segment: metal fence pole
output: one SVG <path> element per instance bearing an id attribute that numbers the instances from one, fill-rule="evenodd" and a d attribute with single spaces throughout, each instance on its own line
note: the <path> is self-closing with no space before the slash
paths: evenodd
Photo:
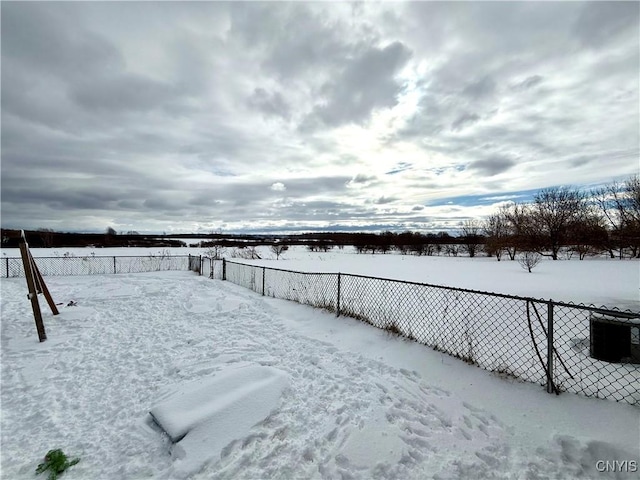
<path id="1" fill-rule="evenodd" d="M 553 336 L 554 332 L 553 328 L 554 318 L 554 305 L 552 300 L 550 300 L 547 305 L 547 368 L 548 372 L 547 385 L 546 389 L 547 393 L 555 393 L 555 389 L 553 380 L 554 374 L 554 367 L 553 350 L 554 340 Z"/>
<path id="2" fill-rule="evenodd" d="M 226 281 L 226 260 L 224 257 L 222 260 L 222 280 L 225 281 Z"/>
<path id="3" fill-rule="evenodd" d="M 7 258 L 5 259 L 6 263 L 6 278 L 9 278 L 9 258 Z"/>
<path id="4" fill-rule="evenodd" d="M 341 273 L 338 273 L 337 288 L 337 293 L 336 312 L 336 316 L 339 317 L 340 315 L 340 307 L 341 287 Z"/>
<path id="5" fill-rule="evenodd" d="M 117 272 L 116 261 L 116 256 L 114 256 L 113 259 L 114 274 L 118 273 Z"/>
<path id="6" fill-rule="evenodd" d="M 203 259 L 201 254 L 199 257 L 199 270 L 198 272 L 199 276 L 202 276 L 203 264 Z"/>
<path id="7" fill-rule="evenodd" d="M 266 295 L 265 294 L 265 282 L 266 268 L 264 267 L 262 267 L 262 296 Z"/>

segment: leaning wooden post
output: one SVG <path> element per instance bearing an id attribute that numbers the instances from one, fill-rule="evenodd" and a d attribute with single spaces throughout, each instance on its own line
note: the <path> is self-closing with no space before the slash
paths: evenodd
<path id="1" fill-rule="evenodd" d="M 47 338 L 46 333 L 38 300 L 36 288 L 36 283 L 28 249 L 26 242 L 21 242 L 19 245 L 29 293 L 28 294 L 28 298 L 30 299 L 34 316 L 39 339 L 40 342 L 44 342 Z"/>
<path id="2" fill-rule="evenodd" d="M 59 312 L 55 303 L 37 266 L 33 257 L 29 251 L 29 254 L 35 274 L 39 284 L 39 289 L 44 295 L 51 310 L 53 315 L 58 315 Z"/>

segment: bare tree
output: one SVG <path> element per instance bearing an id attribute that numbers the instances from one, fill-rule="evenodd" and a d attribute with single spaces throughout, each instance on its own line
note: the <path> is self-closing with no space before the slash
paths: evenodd
<path id="1" fill-rule="evenodd" d="M 541 256 L 538 252 L 526 251 L 521 254 L 518 260 L 519 264 L 531 274 L 533 268 L 534 268 L 539 264 L 541 260 Z"/>
<path id="2" fill-rule="evenodd" d="M 585 196 L 581 191 L 568 186 L 545 188 L 535 195 L 531 213 L 534 226 L 540 242 L 537 246 L 538 254 L 544 250 L 548 250 L 552 259 L 557 261 L 560 248 L 567 242 L 570 226 L 576 223 L 584 213 L 586 207 Z"/>
<path id="3" fill-rule="evenodd" d="M 282 254 L 283 253 L 288 250 L 288 246 L 284 244 L 280 243 L 273 243 L 270 248 L 272 252 L 276 255 L 276 259 L 279 260 L 279 258 Z"/>
<path id="4" fill-rule="evenodd" d="M 571 245 L 569 253 L 578 253 L 579 259 L 582 260 L 589 255 L 597 255 L 607 248 L 609 237 L 605 224 L 605 220 L 599 213 L 596 208 L 587 206 L 582 215 L 572 224 L 569 227 L 568 241 Z"/>
<path id="5" fill-rule="evenodd" d="M 471 258 L 474 258 L 481 246 L 481 225 L 476 219 L 468 219 L 463 222 L 461 230 L 463 246 Z"/>
<path id="6" fill-rule="evenodd" d="M 444 248 L 446 256 L 452 256 L 457 257 L 459 253 L 459 245 L 458 245 L 454 243 L 447 243 Z"/>
<path id="7" fill-rule="evenodd" d="M 249 246 L 247 247 L 241 246 L 233 250 L 231 256 L 234 258 L 250 259 L 254 260 L 257 259 L 261 259 L 261 256 L 259 255 L 255 246 Z"/>
<path id="8" fill-rule="evenodd" d="M 623 236 L 626 214 L 626 205 L 624 201 L 624 186 L 616 181 L 599 188 L 591 191 L 591 197 L 600 212 L 607 223 L 608 228 L 611 234 L 607 246 L 606 246 L 611 258 L 615 258 L 614 250 L 618 251 L 619 258 L 622 259 L 624 255 L 625 246 L 622 238 Z"/>
<path id="9" fill-rule="evenodd" d="M 483 223 L 482 230 L 486 238 L 485 241 L 485 250 L 488 255 L 495 256 L 498 261 L 500 261 L 503 253 L 506 250 L 509 231 L 508 226 L 508 222 L 503 210 L 501 210 L 489 216 Z"/>
<path id="10" fill-rule="evenodd" d="M 504 247 L 509 256 L 510 260 L 515 261 L 518 251 L 529 248 L 531 243 L 532 231 L 532 222 L 531 207 L 526 204 L 519 204 L 514 202 L 500 207 L 498 214 L 502 216 L 506 225 L 507 233 L 504 243 Z"/>
<path id="11" fill-rule="evenodd" d="M 631 249 L 631 258 L 640 255 L 640 175 L 634 175 L 622 183 L 615 181 L 591 192 L 593 200 L 606 220 L 611 233 L 609 248 L 610 257 L 614 257 L 613 250 L 617 250 L 619 258 L 623 258 L 627 249 Z"/>
<path id="12" fill-rule="evenodd" d="M 224 256 L 226 252 L 226 247 L 214 242 L 215 243 L 210 243 L 206 252 L 206 256 L 215 260 L 221 260 Z"/>
<path id="13" fill-rule="evenodd" d="M 627 208 L 626 231 L 633 257 L 640 258 L 640 175 L 636 174 L 625 181 L 625 189 Z"/>
<path id="14" fill-rule="evenodd" d="M 110 225 L 108 228 L 107 226 L 106 233 L 108 235 L 116 235 L 117 233 L 117 231 L 113 228 Z"/>

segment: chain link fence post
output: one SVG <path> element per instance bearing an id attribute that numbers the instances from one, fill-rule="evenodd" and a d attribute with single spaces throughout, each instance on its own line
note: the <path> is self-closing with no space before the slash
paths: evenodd
<path id="1" fill-rule="evenodd" d="M 224 257 L 222 260 L 222 280 L 225 281 L 226 281 L 226 260 Z"/>
<path id="2" fill-rule="evenodd" d="M 265 296 L 265 282 L 266 268 L 264 267 L 262 267 L 262 296 Z"/>
<path id="3" fill-rule="evenodd" d="M 117 272 L 116 260 L 116 256 L 114 256 L 113 259 L 113 273 L 116 274 Z"/>
<path id="4" fill-rule="evenodd" d="M 341 287 L 341 273 L 338 273 L 337 284 L 337 291 L 336 312 L 336 317 L 340 317 L 340 307 Z"/>
<path id="5" fill-rule="evenodd" d="M 547 307 L 547 369 L 548 373 L 546 389 L 547 393 L 556 393 L 556 389 L 554 385 L 554 357 L 553 359 L 554 349 L 553 327 L 554 321 L 554 304 L 552 300 L 549 300 Z"/>

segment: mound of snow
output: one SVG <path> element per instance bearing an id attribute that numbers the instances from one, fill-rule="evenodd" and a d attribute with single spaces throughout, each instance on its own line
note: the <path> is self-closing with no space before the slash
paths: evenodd
<path id="1" fill-rule="evenodd" d="M 174 444 L 171 451 L 174 461 L 173 476 L 183 478 L 197 472 L 208 462 L 219 457 L 221 450 L 232 441 L 246 436 L 252 427 L 268 417 L 271 412 L 277 408 L 283 391 L 289 383 L 287 373 L 274 368 L 259 366 L 246 366 L 239 368 L 228 368 L 214 377 L 205 381 L 198 381 L 181 387 L 166 400 L 158 404 L 149 411 L 155 421 L 169 436 Z"/>

